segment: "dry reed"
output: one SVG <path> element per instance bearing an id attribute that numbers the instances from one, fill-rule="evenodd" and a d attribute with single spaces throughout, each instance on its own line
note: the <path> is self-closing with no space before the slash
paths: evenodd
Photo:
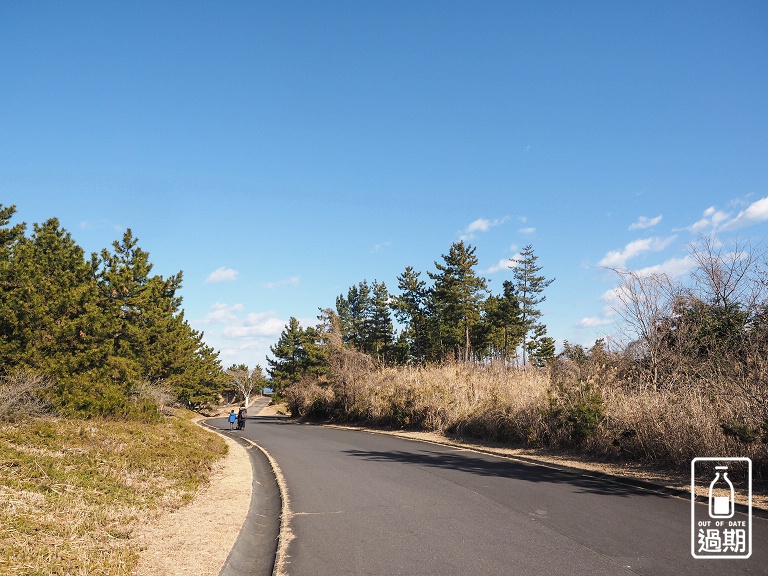
<path id="1" fill-rule="evenodd" d="M 479 365 L 458 363 L 424 366 L 408 366 L 348 369 L 342 374 L 331 374 L 330 383 L 302 382 L 289 388 L 286 394 L 291 412 L 297 416 L 402 428 L 413 428 L 467 436 L 529 447 L 577 450 L 599 458 L 633 460 L 685 470 L 695 456 L 747 456 L 753 459 L 758 478 L 768 476 L 768 451 L 764 442 L 746 443 L 724 432 L 723 423 L 759 419 L 763 408 L 737 401 L 731 394 L 713 394 L 706 388 L 689 387 L 675 390 L 657 390 L 629 386 L 616 380 L 617 373 L 605 366 L 591 372 L 577 370 L 565 361 L 543 370 L 520 370 L 497 364 Z"/>

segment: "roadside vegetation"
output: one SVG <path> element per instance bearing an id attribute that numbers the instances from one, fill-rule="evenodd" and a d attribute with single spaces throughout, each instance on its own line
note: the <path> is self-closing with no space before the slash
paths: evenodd
<path id="1" fill-rule="evenodd" d="M 152 423 L 118 420 L 20 416 L 0 423 L 0 573 L 11 575 L 129 575 L 138 560 L 141 545 L 134 537 L 141 526 L 160 514 L 170 512 L 190 500 L 209 477 L 214 463 L 226 454 L 227 447 L 221 438 L 194 424 L 189 418 L 191 413 L 180 411 L 174 416 L 163 416 Z"/>
<path id="2" fill-rule="evenodd" d="M 29 235 L 25 223 L 11 224 L 16 207 L 0 207 L 0 573 L 12 575 L 129 575 L 137 561 L 141 544 L 134 537 L 143 524 L 188 502 L 209 479 L 214 463 L 227 453 L 226 442 L 191 422 L 192 410 L 205 411 L 229 390 L 229 400 L 248 395 L 263 384 L 262 368 L 233 367 L 224 372 L 217 354 L 185 320 L 180 295 L 182 272 L 165 277 L 153 273 L 148 253 L 140 248 L 130 229 L 108 249 L 87 256 L 55 218 L 33 226 Z"/>
<path id="3" fill-rule="evenodd" d="M 539 316 L 526 329 L 523 318 L 531 292 L 521 269 L 516 283 L 505 284 L 504 294 L 475 300 L 475 309 L 450 319 L 447 311 L 460 308 L 445 303 L 439 273 L 432 288 L 400 278 L 402 294 L 386 298 L 395 315 L 409 302 L 421 303 L 409 309 L 426 313 L 405 315 L 403 331 L 389 342 L 405 349 L 391 358 L 381 353 L 387 346 L 371 347 L 365 337 L 380 307 L 357 319 L 350 312 L 365 283 L 352 288 L 347 298 L 340 296 L 335 309 L 322 310 L 318 327 L 305 329 L 291 323 L 273 350 L 277 358 L 270 362 L 277 386 L 294 416 L 402 428 L 417 428 L 501 442 L 522 447 L 568 450 L 602 459 L 633 461 L 685 471 L 695 456 L 747 456 L 752 458 L 757 480 L 768 480 L 768 307 L 765 253 L 742 243 L 703 238 L 690 247 L 691 275 L 682 282 L 663 274 L 615 270 L 619 282 L 613 294 L 619 336 L 600 340 L 588 347 L 566 343 L 558 354 L 542 353 L 544 326 Z M 476 319 L 455 332 L 452 349 L 440 335 L 452 334 L 442 323 L 472 317 Z M 442 357 L 419 354 L 437 344 Z M 499 325 L 499 305 L 513 312 Z M 536 278 L 542 291 L 548 281 L 532 272 L 527 275 Z"/>

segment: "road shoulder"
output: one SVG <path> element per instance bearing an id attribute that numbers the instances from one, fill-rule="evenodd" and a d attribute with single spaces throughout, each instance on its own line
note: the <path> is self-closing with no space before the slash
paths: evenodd
<path id="1" fill-rule="evenodd" d="M 222 435 L 229 447 L 228 454 L 217 465 L 207 486 L 203 488 L 191 503 L 170 514 L 160 517 L 154 522 L 145 526 L 137 538 L 141 551 L 138 565 L 132 576 L 155 576 L 159 574 L 190 575 L 218 575 L 225 562 L 246 518 L 251 500 L 253 475 L 249 455 L 244 447 L 225 435 Z"/>

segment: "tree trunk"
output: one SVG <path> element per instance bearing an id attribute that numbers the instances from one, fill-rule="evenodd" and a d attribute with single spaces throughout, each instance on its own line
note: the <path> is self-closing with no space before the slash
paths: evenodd
<path id="1" fill-rule="evenodd" d="M 467 362 L 469 361 L 470 342 L 469 331 L 469 327 L 467 324 L 465 327 L 465 346 L 464 361 Z"/>

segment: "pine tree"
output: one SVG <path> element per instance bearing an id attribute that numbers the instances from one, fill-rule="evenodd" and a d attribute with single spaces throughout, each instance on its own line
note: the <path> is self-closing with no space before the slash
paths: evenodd
<path id="1" fill-rule="evenodd" d="M 523 363 L 524 367 L 526 363 L 527 344 L 529 335 L 533 335 L 542 312 L 536 307 L 547 299 L 542 293 L 555 279 L 548 279 L 536 274 L 543 268 L 536 265 L 537 257 L 534 253 L 532 246 L 528 244 L 520 254 L 520 258 L 512 258 L 511 260 L 515 265 L 514 269 L 515 285 L 515 295 L 520 305 L 520 321 L 522 329 L 522 343 Z"/>
<path id="2" fill-rule="evenodd" d="M 368 341 L 365 351 L 379 359 L 389 360 L 394 342 L 394 331 L 391 317 L 390 296 L 385 283 L 374 280 L 372 287 L 372 295 L 371 302 Z"/>
<path id="3" fill-rule="evenodd" d="M 410 360 L 420 363 L 438 359 L 439 337 L 436 329 L 437 325 L 435 317 L 432 313 L 432 292 L 426 287 L 426 282 L 420 279 L 420 273 L 409 266 L 398 278 L 398 287 L 401 293 L 392 300 L 392 307 L 398 320 L 405 325 L 402 335 L 408 345 L 408 355 Z"/>
<path id="4" fill-rule="evenodd" d="M 480 306 L 485 297 L 487 289 L 486 279 L 476 275 L 474 269 L 478 262 L 474 248 L 461 241 L 452 245 L 448 255 L 443 255 L 444 265 L 435 262 L 438 272 L 428 274 L 435 281 L 433 287 L 436 309 L 440 324 L 440 336 L 445 350 L 453 349 L 456 358 L 469 361 L 472 347 L 470 336 L 473 327 L 481 321 Z"/>
<path id="5" fill-rule="evenodd" d="M 522 332 L 520 304 L 515 294 L 514 284 L 506 279 L 503 283 L 503 293 L 499 296 L 490 296 L 485 303 L 485 319 L 488 326 L 489 338 L 492 342 L 492 347 L 496 349 L 504 364 L 508 361 L 510 350 L 514 350 L 522 340 Z"/>
<path id="6" fill-rule="evenodd" d="M 109 363 L 112 379 L 128 382 L 138 380 L 159 381 L 184 372 L 182 367 L 184 355 L 174 354 L 174 349 L 183 339 L 191 336 L 180 314 L 181 298 L 175 294 L 182 284 L 182 272 L 175 274 L 166 279 L 158 275 L 151 275 L 153 266 L 149 261 L 149 254 L 138 246 L 138 240 L 128 228 L 122 240 L 113 243 L 113 251 L 103 250 L 99 259 L 94 255 L 93 260 L 98 266 L 97 276 L 102 295 L 102 305 L 108 314 L 110 330 L 111 348 Z"/>
<path id="7" fill-rule="evenodd" d="M 274 390 L 279 394 L 284 388 L 299 381 L 305 377 L 318 377 L 327 370 L 327 352 L 323 346 L 321 335 L 318 329 L 312 327 L 305 329 L 301 327 L 299 322 L 295 317 L 291 317 L 280 336 L 277 343 L 269 348 L 275 359 L 267 358 L 268 366 L 267 371 L 272 380 Z"/>
<path id="8" fill-rule="evenodd" d="M 340 295 L 336 300 L 336 311 L 341 327 L 342 339 L 345 344 L 351 345 L 358 350 L 381 359 L 386 359 L 393 344 L 394 333 L 390 311 L 390 297 L 385 284 L 374 280 L 373 284 L 369 285 L 366 279 L 354 286 L 350 287 L 346 297 Z"/>
<path id="9" fill-rule="evenodd" d="M 553 360 L 556 352 L 555 341 L 546 335 L 546 327 L 541 324 L 537 324 L 533 330 L 531 339 L 527 343 L 527 347 L 530 360 L 536 367 L 543 367 Z"/>
<path id="10" fill-rule="evenodd" d="M 341 326 L 343 342 L 351 345 L 361 351 L 366 351 L 370 340 L 371 322 L 373 304 L 371 294 L 371 288 L 366 280 L 350 287 L 346 297 L 340 295 L 336 301 L 337 312 Z"/>

